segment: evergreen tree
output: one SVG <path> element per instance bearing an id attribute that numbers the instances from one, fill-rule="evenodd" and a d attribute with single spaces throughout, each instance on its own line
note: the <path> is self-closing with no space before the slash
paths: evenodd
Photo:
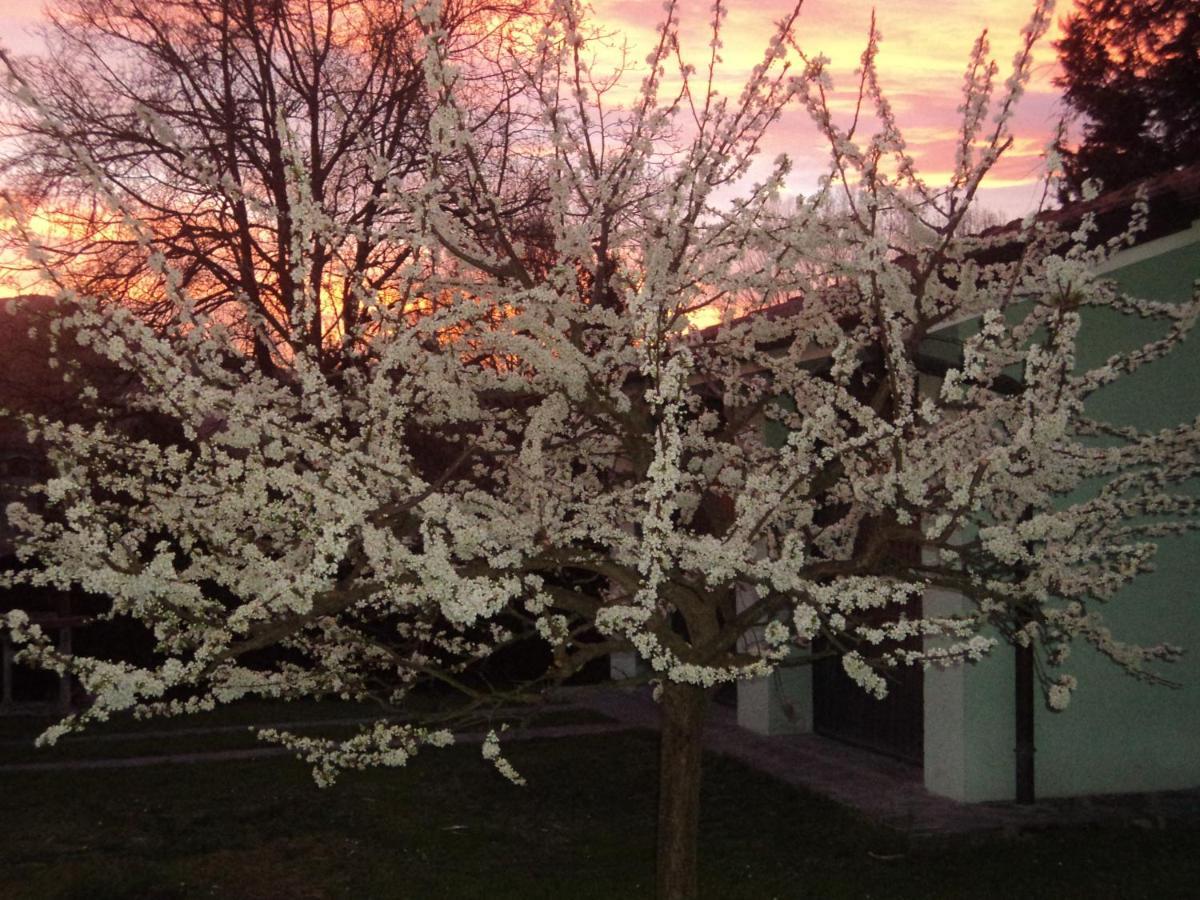
<path id="1" fill-rule="evenodd" d="M 1065 174 L 1063 198 L 1079 197 L 1085 179 L 1099 179 L 1107 189 L 1115 188 L 1166 170 L 1200 161 L 1200 7 L 1191 0 L 1077 0 L 1076 10 L 1063 22 L 1063 37 L 1055 43 L 1064 72 L 1054 83 L 1065 91 L 1065 100 L 1072 112 L 1084 118 L 1082 139 L 1076 150 L 1063 150 Z"/>

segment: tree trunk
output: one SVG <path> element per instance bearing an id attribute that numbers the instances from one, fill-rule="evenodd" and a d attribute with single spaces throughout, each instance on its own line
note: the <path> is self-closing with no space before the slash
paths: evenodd
<path id="1" fill-rule="evenodd" d="M 697 852 L 700 803 L 702 734 L 709 698 L 705 688 L 667 682 L 663 686 L 657 848 L 657 900 L 695 900 L 698 893 Z"/>

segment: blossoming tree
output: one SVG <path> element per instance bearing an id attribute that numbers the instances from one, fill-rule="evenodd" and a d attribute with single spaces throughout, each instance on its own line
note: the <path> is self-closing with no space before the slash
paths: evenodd
<path id="1" fill-rule="evenodd" d="M 1091 273 L 1116 244 L 1090 244 L 1087 220 L 1069 237 L 1029 219 L 1021 230 L 983 239 L 959 233 L 980 182 L 1010 141 L 1011 117 L 1051 11 L 1038 2 L 1010 76 L 993 98 L 997 70 L 981 37 L 968 63 L 957 161 L 949 183 L 934 189 L 919 178 L 876 77 L 874 31 L 863 54 L 857 113 L 847 127 L 830 113 L 827 60 L 803 54 L 793 34 L 799 7 L 781 23 L 738 98 L 716 90 L 723 3 L 713 4 L 711 53 L 700 73 L 681 61 L 675 5 L 670 2 L 638 94 L 626 108 L 605 102 L 610 81 L 586 61 L 587 28 L 576 5 L 563 0 L 535 27 L 520 67 L 526 128 L 512 150 L 535 166 L 549 197 L 535 221 L 507 216 L 460 90 L 463 71 L 445 57 L 437 3 L 417 7 L 425 38 L 424 75 L 434 106 L 423 179 L 385 184 L 391 201 L 407 203 L 401 236 L 417 261 L 364 299 L 365 351 L 333 372 L 302 344 L 269 372 L 243 362 L 245 347 L 217 316 L 203 316 L 158 260 L 174 313 L 165 330 L 75 296 L 67 333 L 135 372 L 143 388 L 127 401 L 178 424 L 173 439 L 128 441 L 115 423 L 83 428 L 33 421 L 58 474 L 8 513 L 29 565 L 9 580 L 86 587 L 153 630 L 162 662 L 152 668 L 59 655 L 18 612 L 5 620 L 29 660 L 75 672 L 95 703 L 45 737 L 127 710 L 183 713 L 251 694 L 378 696 L 403 709 L 406 689 L 429 676 L 475 691 L 454 674 L 503 643 L 528 636 L 553 648 L 548 684 L 611 652 L 634 652 L 648 663 L 662 709 L 658 876 L 660 897 L 695 896 L 702 723 L 713 688 L 835 652 L 864 691 L 884 695 L 888 669 L 976 660 L 1002 638 L 1034 648 L 1049 705 L 1065 708 L 1075 680 L 1051 673 L 1083 639 L 1133 675 L 1147 679 L 1177 648 L 1128 646 L 1109 635 L 1095 609 L 1150 564 L 1154 537 L 1190 528 L 1196 504 L 1177 486 L 1198 473 L 1196 426 L 1146 434 L 1088 418 L 1088 395 L 1176 346 L 1200 309 L 1125 298 Z M 449 732 L 382 721 L 343 743 L 269 733 L 312 762 L 324 782 L 347 766 L 404 764 L 422 745 L 449 743 Z M 780 205 L 789 159 L 757 160 L 773 121 L 795 104 L 806 109 L 830 143 L 831 173 L 814 196 Z M 1163 319 L 1163 340 L 1084 372 L 1072 348 L 1089 307 Z M 297 249 L 341 226 L 293 183 Z M 962 594 L 971 611 L 953 616 L 909 615 L 910 600 L 936 586 Z M 322 315 L 319 296 L 296 294 L 294 328 Z M 395 297 L 440 298 L 416 316 Z M 483 749 L 515 781 L 493 735 Z"/>

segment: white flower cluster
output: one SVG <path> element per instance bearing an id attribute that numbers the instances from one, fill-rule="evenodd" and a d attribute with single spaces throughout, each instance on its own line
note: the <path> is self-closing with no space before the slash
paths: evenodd
<path id="1" fill-rule="evenodd" d="M 332 786 L 341 772 L 350 769 L 362 769 L 375 766 L 402 767 L 415 755 L 422 746 L 445 747 L 454 743 L 453 734 L 444 730 L 432 731 L 380 721 L 349 739 L 339 741 L 330 739 L 306 737 L 274 729 L 260 729 L 256 731 L 257 737 L 263 741 L 282 745 L 313 766 L 313 778 L 320 787 Z"/>
<path id="2" fill-rule="evenodd" d="M 1047 689 L 1047 701 L 1050 708 L 1055 711 L 1062 711 L 1068 707 L 1072 693 L 1079 684 L 1073 676 L 1067 675 L 1061 675 Z"/>
<path id="3" fill-rule="evenodd" d="M 859 653 L 852 651 L 841 655 L 843 669 L 850 678 L 867 692 L 878 699 L 886 698 L 888 689 L 886 680 L 867 663 Z"/>
<path id="4" fill-rule="evenodd" d="M 981 38 L 964 79 L 962 139 L 948 183 L 934 190 L 920 178 L 876 69 L 879 34 L 869 36 L 858 98 L 879 126 L 872 136 L 835 115 L 827 60 L 809 55 L 795 68 L 793 20 L 782 21 L 739 98 L 726 98 L 685 64 L 680 101 L 660 98 L 678 38 L 673 6 L 637 97 L 614 109 L 580 48 L 591 36 L 577 4 L 563 0 L 507 55 L 505 128 L 490 131 L 472 64 L 455 55 L 437 3 L 410 3 L 429 113 L 420 161 L 409 168 L 373 150 L 369 192 L 396 214 L 376 233 L 315 190 L 299 135 L 281 120 L 286 190 L 252 210 L 289 221 L 287 302 L 205 317 L 159 243 L 88 160 L 80 161 L 95 189 L 136 234 L 167 311 L 152 323 L 103 298 L 60 292 L 54 348 L 60 363 L 84 346 L 130 376 L 118 395 L 97 386 L 78 421 L 29 416 L 54 472 L 7 511 L 23 566 L 4 582 L 83 590 L 112 599 L 110 614 L 146 624 L 164 663 L 152 669 L 60 656 L 18 612 L 0 619 L 28 661 L 72 671 L 96 700 L 81 722 L 123 711 L 173 715 L 248 696 L 379 696 L 398 701 L 423 678 L 466 689 L 462 671 L 518 637 L 552 644 L 550 683 L 611 652 L 636 652 L 660 680 L 699 687 L 758 677 L 831 646 L 862 689 L 883 697 L 888 666 L 941 666 L 978 659 L 994 645 L 989 627 L 1062 663 L 1073 638 L 1086 640 L 1139 678 L 1178 649 L 1117 642 L 1091 610 L 1149 567 L 1157 539 L 1193 529 L 1200 507 L 1185 488 L 1200 472 L 1200 422 L 1149 433 L 1093 421 L 1085 414 L 1092 393 L 1176 348 L 1200 315 L 1200 302 L 1159 304 L 1123 297 L 1092 274 L 1116 244 L 1081 250 L 1035 215 L 1019 233 L 969 235 L 966 214 L 980 182 L 1012 139 L 1012 111 L 1029 78 L 1033 42 L 1049 23 L 1049 3 L 1039 2 L 1003 85 Z M 343 743 L 266 733 L 308 759 L 324 784 L 349 765 L 401 765 L 421 746 L 445 744 L 446 733 L 383 723 Z M 832 171 L 813 196 L 782 204 L 790 162 L 754 163 L 773 123 L 797 102 L 810 113 L 829 146 Z M 1084 372 L 1074 348 L 1091 309 L 1163 323 L 1160 338 Z M 392 249 L 386 284 L 319 283 L 318 273 L 371 237 Z M 922 615 L 918 600 L 934 589 L 962 595 L 969 610 L 956 617 Z M 215 174 L 208 185 L 232 208 L 250 200 Z M 1062 707 L 1075 684 L 1063 677 L 1046 688 L 1051 706 Z M 492 732 L 482 754 L 516 782 Z M 273 663 L 249 663 L 266 647 L 284 648 Z M 327 304 L 358 314 L 329 321 Z"/>
<path id="5" fill-rule="evenodd" d="M 494 729 L 489 731 L 485 737 L 481 747 L 481 752 L 484 759 L 492 763 L 500 774 L 513 784 L 524 787 L 526 781 L 502 754 L 498 735 Z"/>

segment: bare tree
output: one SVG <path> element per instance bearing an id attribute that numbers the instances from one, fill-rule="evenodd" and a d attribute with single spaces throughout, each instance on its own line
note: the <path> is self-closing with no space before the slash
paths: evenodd
<path id="1" fill-rule="evenodd" d="M 18 61 L 5 56 L 12 100 L 36 95 L 38 104 L 8 103 L 2 127 L 16 149 L 0 162 L 10 209 L 19 220 L 52 209 L 54 236 L 38 235 L 45 257 L 37 266 L 54 272 L 60 287 L 118 302 L 160 321 L 184 294 L 200 315 L 216 313 L 240 330 L 262 366 L 270 368 L 273 357 L 309 346 L 332 368 L 359 330 L 364 300 L 375 298 L 405 265 L 426 264 L 410 239 L 410 214 L 399 186 L 419 180 L 427 161 L 431 106 L 424 78 L 420 24 L 407 6 L 387 0 L 172 0 L 150 4 L 130 0 L 65 0 L 50 11 L 45 56 Z M 513 23 L 527 21 L 532 5 L 514 0 L 452 0 L 443 7 L 443 39 L 473 103 L 472 129 L 494 131 L 480 140 L 489 170 L 523 206 L 530 192 L 507 155 L 518 123 L 504 61 L 514 54 Z M 320 224 L 301 235 L 294 227 L 303 206 L 305 217 Z M 177 283 L 160 290 L 169 270 Z M 303 328 L 293 327 L 296 315 L 307 315 Z M 385 295 L 387 304 L 413 299 Z"/>

